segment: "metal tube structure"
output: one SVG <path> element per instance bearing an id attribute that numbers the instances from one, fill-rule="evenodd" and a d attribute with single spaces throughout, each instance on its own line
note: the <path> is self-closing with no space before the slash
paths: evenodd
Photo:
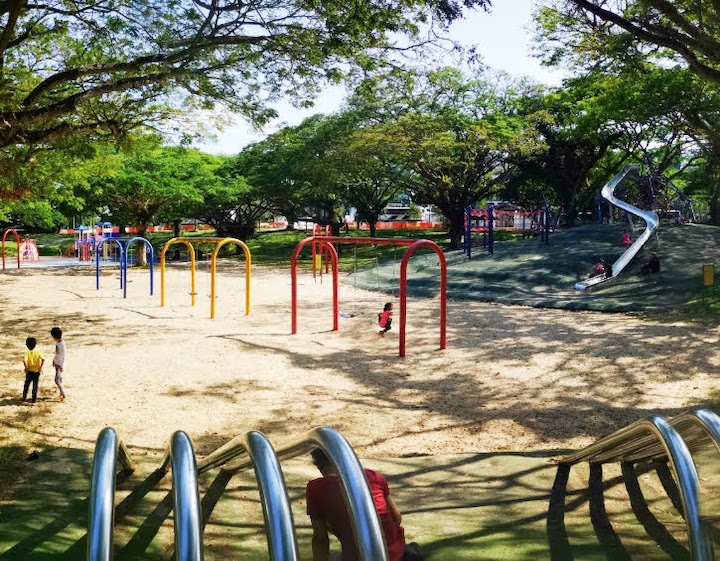
<path id="1" fill-rule="evenodd" d="M 19 249 L 20 245 L 20 237 L 16 229 L 11 228 L 5 230 L 2 237 L 2 270 L 5 270 L 5 258 L 6 254 L 5 249 L 5 245 L 7 234 L 11 232 L 14 234 L 16 241 L 16 245 L 18 249 L 17 254 L 17 268 L 20 269 L 20 253 Z"/>
<path id="2" fill-rule="evenodd" d="M 296 247 L 291 257 L 291 334 L 297 334 L 297 260 L 300 253 L 307 244 L 318 242 L 322 245 L 333 249 L 331 255 L 333 266 L 333 330 L 339 330 L 338 319 L 339 312 L 338 297 L 337 253 L 331 244 L 338 243 L 346 243 L 352 245 L 364 245 L 368 244 L 381 245 L 410 246 L 404 253 L 401 266 L 400 289 L 401 320 L 400 333 L 400 344 L 399 357 L 405 357 L 405 323 L 406 315 L 405 311 L 407 296 L 407 268 L 410 256 L 420 247 L 431 247 L 438 256 L 440 268 L 440 341 L 440 349 L 446 349 L 446 328 L 447 266 L 444 254 L 439 246 L 434 242 L 427 240 L 380 238 L 365 238 L 322 236 L 312 236 L 300 241 Z"/>
<path id="3" fill-rule="evenodd" d="M 96 264 L 96 289 L 99 290 L 100 286 L 100 260 L 98 256 L 100 247 L 107 241 L 116 243 L 119 249 L 120 281 L 120 288 L 124 288 L 124 272 L 122 264 L 124 258 L 125 248 L 122 242 L 117 238 L 104 238 L 96 245 L 96 256 L 95 260 Z"/>
<path id="4" fill-rule="evenodd" d="M 111 561 L 113 550 L 114 509 L 115 476 L 118 460 L 123 469 L 129 471 L 134 471 L 135 467 L 124 445 L 118 438 L 114 429 L 107 427 L 100 432 L 96 442 L 93 464 L 89 503 L 87 553 L 87 561 Z"/>
<path id="5" fill-rule="evenodd" d="M 322 236 L 318 237 L 313 236 L 301 240 L 296 247 L 291 256 L 291 334 L 297 334 L 297 263 L 298 257 L 303 248 L 308 244 L 313 244 L 312 247 L 315 248 L 315 242 L 319 241 L 326 241 L 330 238 Z M 332 260 L 333 282 L 333 330 L 338 330 L 339 326 L 338 321 L 339 308 L 338 297 L 339 288 L 338 271 L 338 257 L 337 252 L 331 243 L 327 246 Z"/>
<path id="6" fill-rule="evenodd" d="M 135 242 L 142 242 L 149 251 L 150 256 L 149 261 L 150 294 L 153 295 L 153 290 L 154 286 L 153 279 L 154 270 L 153 247 L 148 239 L 141 237 L 134 237 L 126 240 L 123 240 L 125 249 L 121 265 L 121 279 L 124 279 L 123 286 L 124 293 L 122 297 L 127 298 L 127 287 L 128 255 L 130 246 Z M 96 255 L 96 263 L 97 261 L 97 253 Z"/>
<path id="7" fill-rule="evenodd" d="M 218 241 L 211 257 L 211 292 L 210 296 L 211 300 L 211 307 L 210 318 L 215 318 L 215 299 L 217 255 L 220 249 L 225 245 L 232 243 L 242 248 L 246 261 L 245 308 L 245 315 L 250 315 L 250 300 L 251 278 L 251 256 L 250 251 L 246 244 L 239 240 L 232 238 L 225 238 Z"/>
<path id="8" fill-rule="evenodd" d="M 681 436 L 665 419 L 658 415 L 652 415 L 597 441 L 589 446 L 562 459 L 560 464 L 571 465 L 584 461 L 598 464 L 598 457 L 603 454 L 603 462 L 618 461 L 627 461 L 632 452 L 632 448 L 627 449 L 624 445 L 640 436 L 644 436 L 649 433 L 655 436 L 663 446 L 677 483 L 687 529 L 690 554 L 692 561 L 709 561 L 714 559 L 713 543 L 710 533 L 700 519 L 699 506 L 699 484 L 697 472 L 689 450 Z M 623 447 L 621 453 L 611 454 L 619 447 Z"/>
<path id="9" fill-rule="evenodd" d="M 191 274 L 191 305 L 195 307 L 196 299 L 196 279 L 195 275 L 196 267 L 195 265 L 196 261 L 194 246 L 189 241 L 184 238 L 173 238 L 164 244 L 161 252 L 160 261 L 161 283 L 161 307 L 165 306 L 165 256 L 168 248 L 173 244 L 180 243 L 187 247 L 191 264 L 190 270 Z"/>
<path id="10" fill-rule="evenodd" d="M 428 240 L 417 240 L 408 247 L 404 254 L 401 262 L 400 281 L 400 302 L 399 357 L 405 357 L 406 333 L 407 301 L 407 269 L 410 257 L 419 247 L 430 247 L 435 251 L 440 263 L 440 347 L 441 351 L 446 348 L 446 326 L 447 306 L 446 302 L 447 284 L 447 267 L 444 254 L 437 244 Z"/>
<path id="11" fill-rule="evenodd" d="M 320 427 L 309 432 L 301 439 L 279 447 L 276 452 L 277 458 L 286 459 L 307 453 L 317 445 L 324 450 L 334 465 L 352 525 L 360 561 L 388 561 L 384 535 L 363 469 L 351 446 L 337 430 L 326 427 Z M 212 467 L 221 467 L 226 470 L 236 472 L 253 466 L 257 469 L 261 463 L 256 453 L 254 457 L 247 451 L 252 444 L 249 437 L 243 441 L 237 437 L 200 462 L 201 469 Z"/>
<path id="12" fill-rule="evenodd" d="M 297 561 L 299 556 L 290 501 L 287 494 L 287 489 L 278 459 L 269 441 L 261 432 L 252 431 L 246 434 L 245 443 L 249 455 L 252 461 L 259 490 L 264 517 L 271 561 Z"/>
<path id="13" fill-rule="evenodd" d="M 173 492 L 175 556 L 176 561 L 202 561 L 204 556 L 202 534 L 202 519 L 194 451 L 189 437 L 183 431 L 178 431 L 173 434 L 163 462 L 164 468 L 169 461 L 172 470 Z"/>
<path id="14" fill-rule="evenodd" d="M 161 276 L 161 306 L 165 306 L 165 266 L 166 260 L 165 256 L 168 248 L 175 243 L 182 243 L 188 248 L 191 264 L 191 302 L 194 307 L 196 300 L 196 268 L 195 249 L 191 242 L 205 242 L 216 243 L 211 258 L 211 268 L 210 319 L 214 318 L 215 314 L 215 297 L 217 257 L 220 248 L 230 243 L 234 243 L 242 248 L 246 259 L 246 316 L 250 313 L 251 260 L 251 256 L 248 246 L 241 241 L 233 238 L 197 237 L 191 240 L 184 238 L 174 238 L 165 243 L 162 249 L 160 262 Z"/>

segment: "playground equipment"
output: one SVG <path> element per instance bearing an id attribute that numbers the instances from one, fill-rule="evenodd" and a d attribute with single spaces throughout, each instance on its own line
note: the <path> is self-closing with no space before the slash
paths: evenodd
<path id="1" fill-rule="evenodd" d="M 203 557 L 202 520 L 197 475 L 218 468 L 231 472 L 254 468 L 266 523 L 268 548 L 272 560 L 298 561 L 299 556 L 291 508 L 279 458 L 287 459 L 307 453 L 314 447 L 320 447 L 334 464 L 353 527 L 359 558 L 364 561 L 388 561 L 382 530 L 362 467 L 350 444 L 335 429 L 320 427 L 309 432 L 298 440 L 282 446 L 276 452 L 265 435 L 253 430 L 227 443 L 197 463 L 190 438 L 181 431 L 173 433 L 159 469 L 163 474 L 172 471 L 173 493 L 175 557 L 178 561 L 201 561 Z M 88 561 L 111 561 L 113 545 L 113 509 L 116 465 L 119 460 L 122 469 L 132 471 L 134 467 L 125 447 L 112 428 L 105 428 L 100 433 L 96 442 L 89 510 L 87 556 Z"/>
<path id="2" fill-rule="evenodd" d="M 23 261 L 27 261 L 34 262 L 39 261 L 39 251 L 35 240 L 30 238 L 26 236 L 18 246 L 18 253 Z"/>
<path id="3" fill-rule="evenodd" d="M 109 244 L 113 244 L 117 245 L 119 253 L 120 277 L 120 288 L 123 289 L 123 297 L 127 298 L 127 280 L 128 258 L 128 251 L 132 244 L 137 242 L 142 243 L 149 253 L 150 289 L 150 295 L 153 295 L 154 285 L 154 281 L 153 277 L 154 271 L 154 264 L 152 244 L 147 239 L 140 237 L 134 237 L 132 238 L 105 238 L 99 242 L 96 248 L 96 289 L 99 290 L 100 286 L 100 249 Z"/>
<path id="4" fill-rule="evenodd" d="M 162 474 L 172 471 L 173 491 L 175 557 L 178 561 L 201 561 L 203 557 L 203 521 L 199 497 L 198 475 L 218 468 L 230 474 L 253 469 L 264 516 L 269 557 L 274 560 L 295 561 L 299 560 L 297 535 L 281 462 L 306 453 L 316 446 L 322 448 L 335 465 L 361 561 L 387 561 L 382 530 L 360 462 L 350 444 L 334 429 L 321 427 L 275 449 L 265 435 L 256 431 L 250 431 L 229 441 L 204 458 L 197 461 L 189 436 L 180 431 L 173 433 L 158 471 Z M 669 495 L 677 491 L 680 500 L 676 506 L 683 518 L 688 546 L 681 558 L 696 561 L 714 560 L 714 546 L 708 523 L 700 515 L 701 493 L 693 455 L 711 445 L 720 451 L 720 417 L 707 409 L 688 410 L 671 419 L 653 415 L 623 428 L 560 460 L 547 511 L 549 539 L 556 528 L 563 528 L 568 476 L 573 466 L 583 462 L 589 462 L 591 472 L 597 474 L 603 464 L 619 463 L 626 469 L 649 462 L 668 467 L 673 486 L 665 487 Z M 87 561 L 111 561 L 113 547 L 113 505 L 117 470 L 131 471 L 135 468 L 127 450 L 111 427 L 100 432 L 96 443 L 89 503 Z M 566 534 L 564 540 L 547 539 L 552 559 L 582 558 L 574 555 Z M 524 512 L 521 506 L 507 502 L 508 509 Z M 496 532 L 508 532 L 509 527 L 496 525 Z M 599 489 L 601 502 L 604 487 L 600 473 Z M 514 495 L 514 501 L 523 501 L 526 497 Z M 631 557 L 607 555 L 609 559 Z M 646 530 L 653 539 L 652 529 Z"/>
<path id="5" fill-rule="evenodd" d="M 216 244 L 211 256 L 210 273 L 211 282 L 210 289 L 210 318 L 215 318 L 216 280 L 217 256 L 220 249 L 226 244 L 235 244 L 242 248 L 246 263 L 246 310 L 245 315 L 250 315 L 250 291 L 251 269 L 251 254 L 247 245 L 238 239 L 230 238 L 202 237 L 191 238 L 173 238 L 165 243 L 161 251 L 160 263 L 161 277 L 161 306 L 165 306 L 165 285 L 166 253 L 169 247 L 175 244 L 184 244 L 188 250 L 191 267 L 191 305 L 194 306 L 196 302 L 196 253 L 192 242 L 209 243 Z"/>
<path id="6" fill-rule="evenodd" d="M 6 238 L 9 233 L 12 233 L 15 237 L 16 242 L 18 249 L 20 245 L 20 237 L 16 229 L 9 228 L 5 230 L 2 237 L 2 251 L 1 249 L 2 257 L 2 269 L 5 270 L 6 262 L 6 250 L 5 248 Z M 17 268 L 20 269 L 20 259 L 21 261 L 20 250 L 17 253 Z"/>
<path id="7" fill-rule="evenodd" d="M 306 245 L 319 243 L 321 251 L 327 249 L 331 257 L 333 276 L 333 330 L 337 331 L 339 327 L 338 322 L 339 313 L 338 290 L 339 285 L 338 272 L 338 259 L 337 252 L 332 244 L 336 243 L 359 244 L 374 244 L 404 246 L 409 246 L 404 253 L 401 263 L 400 281 L 399 356 L 404 358 L 406 343 L 407 289 L 407 269 L 410 257 L 419 247 L 429 247 L 435 251 L 440 264 L 440 349 L 446 349 L 446 317 L 447 267 L 444 254 L 438 245 L 429 240 L 421 240 L 377 238 L 362 238 L 323 236 L 319 237 L 311 236 L 299 242 L 294 251 L 291 258 L 291 334 L 297 334 L 297 262 L 299 254 Z"/>
<path id="8" fill-rule="evenodd" d="M 575 284 L 574 288 L 580 290 L 599 284 L 617 276 L 631 261 L 657 229 L 659 225 L 659 218 L 655 212 L 643 210 L 616 197 L 614 191 L 627 175 L 638 173 L 638 165 L 627 165 L 603 187 L 601 194 L 609 203 L 629 213 L 642 219 L 646 222 L 646 228 L 630 247 L 612 264 L 612 276 L 597 275 Z"/>
<path id="9" fill-rule="evenodd" d="M 472 247 L 484 247 L 490 254 L 494 254 L 494 230 L 510 231 L 520 233 L 524 237 L 540 233 L 543 241 L 547 241 L 549 229 L 549 207 L 545 203 L 543 209 L 530 212 L 522 212 L 518 210 L 509 210 L 499 209 L 495 204 L 491 203 L 484 209 L 477 209 L 470 206 L 466 206 L 465 213 L 463 249 L 469 260 L 472 258 Z"/>

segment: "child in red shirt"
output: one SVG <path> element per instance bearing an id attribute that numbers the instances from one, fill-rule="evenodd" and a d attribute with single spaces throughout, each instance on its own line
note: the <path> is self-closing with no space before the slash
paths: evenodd
<path id="1" fill-rule="evenodd" d="M 391 302 L 387 302 L 384 306 L 383 311 L 378 314 L 378 324 L 381 329 L 379 332 L 379 337 L 384 337 L 384 334 L 391 329 L 392 319 L 392 310 L 393 306 Z"/>

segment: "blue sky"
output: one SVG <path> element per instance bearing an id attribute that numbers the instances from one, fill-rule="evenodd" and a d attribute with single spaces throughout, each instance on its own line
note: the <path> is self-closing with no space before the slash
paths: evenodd
<path id="1" fill-rule="evenodd" d="M 528 76 L 539 82 L 554 85 L 559 84 L 561 75 L 559 71 L 551 71 L 541 66 L 538 60 L 531 56 L 531 33 L 532 14 L 534 7 L 541 3 L 536 0 L 495 0 L 491 13 L 477 11 L 470 14 L 463 20 L 454 24 L 450 31 L 450 36 L 466 45 L 475 45 L 483 60 L 492 70 L 503 71 L 516 76 Z M 198 148 L 211 153 L 222 154 L 236 154 L 248 143 L 260 140 L 283 125 L 296 125 L 309 115 L 319 112 L 329 113 L 341 106 L 344 92 L 340 87 L 328 89 L 317 101 L 314 109 L 300 111 L 289 104 L 282 104 L 277 107 L 280 114 L 280 120 L 260 132 L 253 130 L 251 126 L 241 121 L 217 134 L 217 141 L 201 143 Z"/>

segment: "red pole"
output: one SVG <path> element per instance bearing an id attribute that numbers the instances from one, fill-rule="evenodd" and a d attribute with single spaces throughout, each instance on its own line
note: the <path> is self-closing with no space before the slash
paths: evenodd
<path id="1" fill-rule="evenodd" d="M 345 243 L 353 245 L 371 244 L 378 245 L 386 245 L 409 246 L 402 257 L 400 277 L 400 300 L 399 357 L 405 357 L 406 335 L 405 329 L 407 310 L 407 267 L 411 256 L 418 248 L 423 246 L 432 248 L 439 260 L 440 271 L 440 350 L 446 349 L 447 296 L 447 266 L 444 254 L 439 246 L 434 242 L 424 239 L 416 240 L 385 238 L 361 238 L 334 236 L 328 236 L 320 237 L 319 242 L 314 236 L 302 240 L 295 249 L 291 258 L 291 334 L 297 334 L 297 258 L 303 247 L 309 243 L 320 243 L 320 252 L 329 251 L 331 256 L 333 268 L 333 330 L 338 330 L 339 303 L 338 292 L 338 255 L 332 243 Z"/>
<path id="2" fill-rule="evenodd" d="M 428 240 L 415 240 L 408 248 L 403 255 L 401 263 L 400 282 L 400 313 L 399 346 L 399 356 L 404 358 L 406 343 L 407 287 L 407 267 L 411 256 L 418 248 L 424 246 L 431 247 L 438 256 L 440 267 L 440 349 L 446 349 L 446 323 L 447 307 L 446 303 L 447 281 L 447 268 L 444 254 L 437 244 Z"/>
<path id="3" fill-rule="evenodd" d="M 327 250 L 330 254 L 332 260 L 333 272 L 333 330 L 338 330 L 339 300 L 338 256 L 334 247 L 329 243 L 325 244 L 326 238 L 321 238 L 319 243 L 314 236 L 300 241 L 293 252 L 291 259 L 291 334 L 297 334 L 297 260 L 300 253 L 307 243 L 311 243 L 314 249 L 316 243 L 321 244 L 320 249 L 323 251 Z"/>

